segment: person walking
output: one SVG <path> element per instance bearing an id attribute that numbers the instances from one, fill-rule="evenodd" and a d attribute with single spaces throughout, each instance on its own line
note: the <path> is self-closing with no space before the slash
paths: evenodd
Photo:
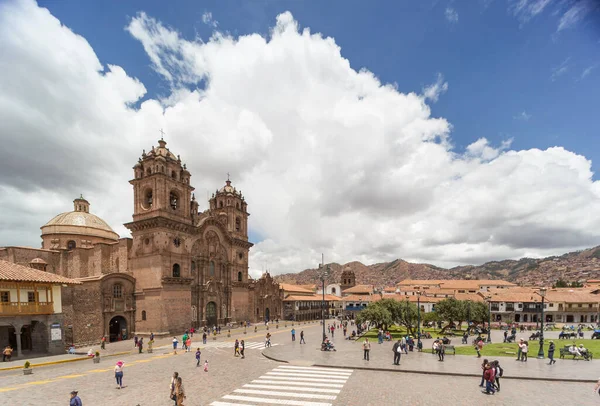
<path id="1" fill-rule="evenodd" d="M 555 345 L 553 340 L 550 340 L 549 342 L 548 355 L 548 359 L 550 360 L 548 365 L 551 365 L 555 363 L 554 357 Z"/>
<path id="2" fill-rule="evenodd" d="M 174 373 L 171 379 L 170 386 L 170 399 L 173 400 L 175 405 L 177 404 L 176 386 L 178 379 L 179 375 L 178 372 L 174 372 Z"/>
<path id="3" fill-rule="evenodd" d="M 527 362 L 528 356 L 528 342 L 526 341 L 524 341 L 521 348 L 522 354 L 521 362 Z"/>
<path id="4" fill-rule="evenodd" d="M 492 362 L 492 367 L 494 368 L 495 376 L 495 387 L 496 391 L 500 392 L 500 379 L 503 375 L 503 370 L 501 366 L 500 365 L 498 360 L 496 360 Z"/>
<path id="5" fill-rule="evenodd" d="M 206 344 L 207 340 L 207 333 L 208 332 L 204 331 L 202 336 L 203 344 Z"/>
<path id="6" fill-rule="evenodd" d="M 5 348 L 3 351 L 3 362 L 10 362 L 11 360 L 13 350 L 11 346 L 9 345 L 5 347 Z"/>
<path id="7" fill-rule="evenodd" d="M 138 342 L 138 347 L 139 353 L 140 355 L 143 351 L 143 338 L 140 338 Z"/>
<path id="8" fill-rule="evenodd" d="M 482 387 L 484 386 L 485 378 L 485 367 L 488 363 L 488 360 L 486 359 L 484 359 L 482 365 L 481 363 L 482 375 L 481 382 L 479 386 Z"/>
<path id="9" fill-rule="evenodd" d="M 201 358 L 201 353 L 200 348 L 197 348 L 197 350 L 195 354 L 195 357 L 197 362 L 196 367 L 199 367 L 200 362 Z"/>
<path id="10" fill-rule="evenodd" d="M 172 342 L 173 347 L 174 351 L 174 354 L 177 354 L 178 339 L 174 336 Z"/>
<path id="11" fill-rule="evenodd" d="M 292 328 L 291 333 L 292 342 L 296 341 L 295 340 L 295 335 L 296 333 L 294 328 Z"/>
<path id="12" fill-rule="evenodd" d="M 485 368 L 484 377 L 486 384 L 485 390 L 481 392 L 489 395 L 495 393 L 495 388 L 494 390 L 493 384 L 495 381 L 495 371 L 490 364 L 486 364 Z"/>
<path id="13" fill-rule="evenodd" d="M 204 372 L 208 372 L 208 368 L 209 364 L 208 365 L 208 360 L 205 360 L 204 367 Z"/>
<path id="14" fill-rule="evenodd" d="M 138 346 L 138 338 L 136 334 L 134 337 L 134 348 Z"/>
<path id="15" fill-rule="evenodd" d="M 271 340 L 270 342 L 271 334 L 269 333 L 267 333 L 265 339 L 265 348 L 267 347 L 271 347 Z"/>
<path id="16" fill-rule="evenodd" d="M 191 352 L 191 347 L 192 343 L 191 336 L 188 336 L 186 342 L 186 352 Z"/>
<path id="17" fill-rule="evenodd" d="M 241 340 L 240 345 L 240 350 L 241 358 L 244 359 L 245 357 L 244 353 L 245 347 L 245 341 L 243 340 Z"/>
<path id="18" fill-rule="evenodd" d="M 235 357 L 239 356 L 239 343 L 238 339 L 236 339 L 234 345 L 234 355 Z"/>
<path id="19" fill-rule="evenodd" d="M 368 338 L 366 338 L 364 343 L 363 344 L 363 359 L 369 361 L 369 353 L 371 348 L 369 343 Z"/>
<path id="20" fill-rule="evenodd" d="M 176 405 L 179 406 L 183 406 L 183 402 L 186 397 L 182 379 L 181 377 L 177 377 L 177 382 L 175 386 L 176 396 Z"/>
<path id="21" fill-rule="evenodd" d="M 70 394 L 70 402 L 69 406 L 82 406 L 82 402 L 78 395 L 78 391 L 72 391 Z"/>
<path id="22" fill-rule="evenodd" d="M 124 362 L 122 361 L 118 361 L 114 367 L 115 377 L 117 385 L 117 389 L 119 389 L 123 388 L 123 374 Z"/>
<path id="23" fill-rule="evenodd" d="M 150 337 L 150 341 L 154 341 L 154 334 L 155 333 L 151 332 Z"/>
<path id="24" fill-rule="evenodd" d="M 300 344 L 306 344 L 304 337 L 304 332 L 305 331 L 301 330 L 300 335 Z"/>
<path id="25" fill-rule="evenodd" d="M 399 365 L 400 363 L 402 349 L 401 346 L 401 341 L 399 340 L 393 345 L 394 359 L 394 365 Z"/>
<path id="26" fill-rule="evenodd" d="M 444 361 L 445 353 L 445 349 L 446 347 L 442 340 L 438 348 L 438 360 L 442 362 Z"/>
<path id="27" fill-rule="evenodd" d="M 102 336 L 101 341 L 101 349 L 104 350 L 105 350 L 106 340 L 106 336 Z"/>
<path id="28" fill-rule="evenodd" d="M 508 330 L 505 330 L 504 333 L 504 341 L 502 342 L 506 343 L 507 341 L 508 334 Z"/>

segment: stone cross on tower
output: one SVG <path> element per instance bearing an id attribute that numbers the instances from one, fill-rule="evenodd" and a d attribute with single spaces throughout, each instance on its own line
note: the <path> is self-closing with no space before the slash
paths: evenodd
<path id="1" fill-rule="evenodd" d="M 161 140 L 164 140 L 164 134 L 165 134 L 162 128 L 158 131 L 161 133 Z"/>

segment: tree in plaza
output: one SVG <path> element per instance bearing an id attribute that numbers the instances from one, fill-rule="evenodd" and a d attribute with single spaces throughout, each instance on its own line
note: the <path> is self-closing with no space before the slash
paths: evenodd
<path id="1" fill-rule="evenodd" d="M 387 329 L 387 327 L 393 323 L 392 313 L 383 305 L 379 302 L 373 302 L 364 309 L 359 312 L 356 317 L 356 321 L 360 324 L 368 321 L 385 330 Z"/>
<path id="2" fill-rule="evenodd" d="M 439 320 L 439 316 L 437 312 L 433 311 L 432 311 L 428 313 L 421 313 L 421 321 L 424 325 L 431 322 L 435 323 Z"/>
<path id="3" fill-rule="evenodd" d="M 480 321 L 483 326 L 486 322 L 487 324 L 489 311 L 487 304 L 483 302 L 471 302 L 470 306 L 471 320 Z"/>
<path id="4" fill-rule="evenodd" d="M 418 322 L 418 313 L 417 306 L 407 300 L 404 300 L 400 302 L 396 302 L 399 308 L 399 312 L 398 317 L 395 322 L 403 326 L 407 329 L 409 335 L 416 336 L 416 330 Z M 423 311 L 422 315 L 425 313 Z"/>
<path id="5" fill-rule="evenodd" d="M 459 329 L 461 327 L 463 322 L 466 320 L 467 312 L 467 308 L 466 301 L 461 301 L 452 297 L 443 300 L 439 302 L 436 306 L 436 312 L 440 320 L 444 320 L 450 323 L 441 330 L 444 331 L 454 322 L 458 322 Z M 471 308 L 471 314 L 473 314 L 473 305 Z"/>

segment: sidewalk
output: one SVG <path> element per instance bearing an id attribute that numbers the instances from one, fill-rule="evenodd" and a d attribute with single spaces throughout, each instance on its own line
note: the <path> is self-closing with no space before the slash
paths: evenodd
<path id="1" fill-rule="evenodd" d="M 76 351 L 80 354 L 65 354 L 46 356 L 33 356 L 31 359 L 26 356 L 19 358 L 13 357 L 12 362 L 0 362 L 0 372 L 3 371 L 22 369 L 25 361 L 29 360 L 32 367 L 38 367 L 55 365 L 57 364 L 89 360 L 87 353 L 90 348 L 94 351 L 100 351 L 101 357 L 108 357 L 124 355 L 132 353 L 137 353 L 138 349 L 134 347 L 134 339 L 110 343 L 106 343 L 106 350 L 101 350 L 99 344 L 91 346 L 77 348 Z M 266 326 L 264 324 L 255 324 L 245 330 L 248 332 L 244 335 L 244 328 L 231 329 L 231 337 L 227 337 L 229 328 L 222 328 L 221 334 L 217 334 L 215 341 L 211 335 L 206 342 L 225 342 L 229 341 L 234 342 L 236 338 L 241 339 L 264 338 L 267 332 Z M 274 323 L 269 325 L 269 331 L 272 335 L 280 332 L 289 332 L 292 328 L 291 322 L 280 321 L 278 329 Z M 156 339 L 153 348 L 155 350 L 171 348 L 173 336 Z M 319 321 L 313 322 L 294 323 L 294 328 L 307 328 L 315 325 L 319 325 Z M 198 332 L 193 335 L 196 340 L 202 337 L 202 332 Z M 143 351 L 147 352 L 147 344 L 148 338 L 144 337 L 145 342 Z M 176 336 L 180 341 L 183 333 Z M 254 330 L 255 325 L 257 329 L 256 334 Z M 179 346 L 181 349 L 181 342 Z"/>
<path id="2" fill-rule="evenodd" d="M 431 354 L 431 340 L 423 340 L 424 353 L 411 352 L 407 355 L 403 354 L 399 366 L 393 365 L 393 342 L 378 344 L 376 340 L 371 343 L 370 361 L 363 360 L 362 343 L 344 340 L 340 329 L 336 331 L 336 336 L 332 340 L 337 351 L 333 352 L 320 351 L 320 334 L 311 333 L 306 339 L 308 344 L 300 345 L 298 339 L 294 342 L 287 340 L 284 345 L 264 349 L 262 352 L 265 357 L 276 361 L 306 366 L 331 367 L 380 371 L 461 376 L 481 378 L 480 366 L 485 356 L 485 350 L 480 358 L 472 356 L 446 355 L 444 362 L 439 362 L 436 355 Z M 520 362 L 511 357 L 498 357 L 506 379 L 517 379 L 596 383 L 599 375 L 597 361 L 578 361 L 557 359 L 557 363 L 549 367 L 547 358 L 540 360 L 531 356 L 527 362 Z"/>

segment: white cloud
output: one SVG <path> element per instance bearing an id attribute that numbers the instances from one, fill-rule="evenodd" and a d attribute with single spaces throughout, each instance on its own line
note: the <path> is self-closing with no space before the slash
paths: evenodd
<path id="1" fill-rule="evenodd" d="M 597 3 L 593 0 L 577 0 L 570 5 L 562 15 L 558 23 L 557 32 L 573 27 L 575 25 L 584 18 L 592 11 L 597 8 Z"/>
<path id="2" fill-rule="evenodd" d="M 92 201 L 92 211 L 104 218 L 122 235 L 127 235 L 121 224 L 131 220 L 131 168 L 143 150 L 155 145 L 160 127 L 165 129 L 168 146 L 189 165 L 197 196 L 204 206 L 205 194 L 222 185 L 227 171 L 249 201 L 251 231 L 264 237 L 251 251 L 251 269 L 257 270 L 267 263 L 274 273 L 299 270 L 315 265 L 324 251 L 328 262 L 358 260 L 369 263 L 402 257 L 444 265 L 529 255 L 548 255 L 597 244 L 600 239 L 600 218 L 588 214 L 600 212 L 600 182 L 593 181 L 590 161 L 560 147 L 543 150 L 510 150 L 510 139 L 495 147 L 482 137 L 470 144 L 464 153 L 454 150 L 450 138 L 451 124 L 433 116 L 428 101 L 434 101 L 448 87 L 441 76 L 421 94 L 381 83 L 372 72 L 353 70 L 334 40 L 299 28 L 290 13 L 280 15 L 268 39 L 256 34 L 234 38 L 217 33 L 206 42 L 188 40 L 143 13 L 132 19 L 128 29 L 146 51 L 153 67 L 174 90 L 163 100 L 145 100 L 137 110 L 130 106 L 144 94 L 144 86 L 118 66 L 104 66 L 85 39 L 72 32 L 44 9 L 27 0 L 0 4 L 0 65 L 5 67 L 0 78 L 0 134 L 5 152 L 0 163 L 0 245 L 39 245 L 39 227 L 60 211 L 70 210 L 72 199 L 82 193 Z M 204 81 L 203 89 L 185 90 L 180 84 L 196 84 Z"/>
<path id="3" fill-rule="evenodd" d="M 526 111 L 522 111 L 522 112 L 514 116 L 513 115 L 513 119 L 518 120 L 527 121 L 531 118 L 531 114 L 527 113 Z"/>
<path id="4" fill-rule="evenodd" d="M 580 80 L 586 79 L 585 78 L 589 75 L 590 75 L 593 70 L 598 66 L 598 64 L 594 64 L 584 69 L 580 76 Z"/>
<path id="5" fill-rule="evenodd" d="M 448 83 L 444 81 L 443 75 L 438 72 L 436 82 L 428 86 L 423 89 L 423 94 L 424 98 L 430 100 L 435 103 L 439 100 L 439 96 L 444 93 L 448 90 Z"/>
<path id="6" fill-rule="evenodd" d="M 567 57 L 561 64 L 557 66 L 552 69 L 551 80 L 555 81 L 561 76 L 568 72 L 568 71 L 570 67 L 569 63 L 571 58 Z"/>
<path id="7" fill-rule="evenodd" d="M 213 17 L 212 12 L 209 12 L 207 11 L 203 13 L 202 18 L 203 23 L 210 26 L 214 28 L 217 28 L 218 24 L 218 21 L 214 20 Z"/>
<path id="8" fill-rule="evenodd" d="M 513 14 L 522 24 L 527 22 L 541 13 L 552 0 L 515 0 L 511 2 L 509 8 Z"/>
<path id="9" fill-rule="evenodd" d="M 447 7 L 445 10 L 445 18 L 451 23 L 457 23 L 459 19 L 459 17 L 458 13 L 455 9 L 451 7 Z"/>

